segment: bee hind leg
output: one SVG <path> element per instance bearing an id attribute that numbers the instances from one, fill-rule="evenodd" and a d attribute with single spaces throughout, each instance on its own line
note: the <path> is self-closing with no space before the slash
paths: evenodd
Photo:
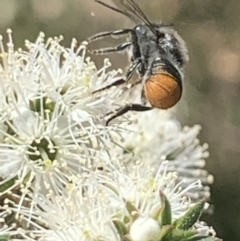
<path id="1" fill-rule="evenodd" d="M 129 111 L 134 111 L 141 112 L 145 111 L 152 110 L 152 107 L 142 105 L 138 104 L 128 104 L 123 107 L 119 108 L 111 117 L 107 119 L 106 124 L 107 127 L 109 123 L 109 122 L 118 117 L 128 112 Z M 107 115 L 111 114 L 114 112 L 110 112 L 108 113 L 107 114 Z"/>

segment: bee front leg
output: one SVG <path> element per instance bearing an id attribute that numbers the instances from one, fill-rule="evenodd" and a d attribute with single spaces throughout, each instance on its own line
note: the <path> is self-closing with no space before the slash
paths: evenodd
<path id="1" fill-rule="evenodd" d="M 110 84 L 100 89 L 93 91 L 92 94 L 94 94 L 100 92 L 104 90 L 106 90 L 114 86 L 116 86 L 126 83 L 132 76 L 135 71 L 139 65 L 140 64 L 140 60 L 138 59 L 132 63 L 128 70 L 126 74 L 123 78 L 121 78 Z"/>
<path id="2" fill-rule="evenodd" d="M 125 42 L 127 43 L 123 43 L 118 45 L 114 47 L 110 47 L 97 49 L 91 50 L 90 48 L 89 51 L 93 54 L 98 54 L 96 55 L 105 54 L 116 52 L 120 52 L 124 50 L 132 45 L 132 42 Z"/>
<path id="3" fill-rule="evenodd" d="M 122 30 L 109 31 L 98 33 L 92 36 L 87 38 L 86 41 L 89 43 L 102 39 L 106 37 L 111 37 L 116 38 L 125 34 L 127 34 L 133 31 L 132 29 L 120 29 Z"/>

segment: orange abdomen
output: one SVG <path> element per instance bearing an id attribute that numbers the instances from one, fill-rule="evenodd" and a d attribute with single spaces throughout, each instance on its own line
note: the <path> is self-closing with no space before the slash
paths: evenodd
<path id="1" fill-rule="evenodd" d="M 182 89 L 180 85 L 177 81 L 177 80 L 173 78 L 173 76 L 167 73 L 159 73 L 153 75 L 146 81 L 145 86 L 145 90 L 146 96 L 148 100 L 152 107 L 158 108 L 161 109 L 166 109 L 170 108 L 176 104 L 180 99 L 182 94 Z"/>

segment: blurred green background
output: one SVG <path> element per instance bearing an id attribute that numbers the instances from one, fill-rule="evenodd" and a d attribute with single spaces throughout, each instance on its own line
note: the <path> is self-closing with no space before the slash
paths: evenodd
<path id="1" fill-rule="evenodd" d="M 185 70 L 184 96 L 178 107 L 178 116 L 184 125 L 202 124 L 203 128 L 200 138 L 202 142 L 207 142 L 210 146 L 210 157 L 207 163 L 207 170 L 215 176 L 215 181 L 212 187 L 212 202 L 214 206 L 214 214 L 210 216 L 204 216 L 205 220 L 217 230 L 219 236 L 228 241 L 240 241 L 240 129 L 239 125 L 240 119 L 239 102 L 240 98 L 240 0 L 234 0 L 147 0 L 137 0 L 152 22 L 174 23 L 176 29 L 186 41 L 189 49 L 190 61 Z M 40 31 L 44 31 L 47 36 L 64 35 L 64 43 L 69 45 L 70 41 L 74 37 L 81 41 L 88 36 L 101 31 L 118 29 L 125 27 L 133 26 L 129 20 L 97 4 L 92 0 L 0 0 L 0 33 L 5 36 L 7 28 L 13 28 L 14 41 L 17 47 L 23 46 L 25 38 L 34 41 Z M 126 56 L 113 55 L 109 56 L 115 67 L 126 67 Z M 114 42 L 108 39 L 100 43 L 106 47 Z M 99 64 L 104 57 L 93 57 Z"/>

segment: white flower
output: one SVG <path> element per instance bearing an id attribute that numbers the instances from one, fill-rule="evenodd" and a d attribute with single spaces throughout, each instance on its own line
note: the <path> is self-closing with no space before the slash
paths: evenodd
<path id="1" fill-rule="evenodd" d="M 157 221 L 151 218 L 147 217 L 139 217 L 138 219 L 134 221 L 130 229 L 130 233 L 129 231 L 130 236 L 133 241 L 147 241 L 145 240 L 157 241 L 159 240 L 160 232 L 160 227 Z"/>
<path id="2" fill-rule="evenodd" d="M 197 182 L 184 190 L 179 187 L 179 185 L 175 185 L 176 177 L 167 173 L 167 164 L 163 163 L 155 177 L 149 169 L 146 174 L 143 168 L 139 167 L 130 173 L 128 173 L 119 165 L 115 165 L 109 163 L 105 166 L 108 170 L 93 172 L 83 178 L 76 180 L 75 185 L 68 189 L 68 197 L 58 196 L 52 194 L 46 195 L 39 195 L 36 200 L 36 204 L 31 213 L 24 212 L 26 221 L 29 217 L 35 224 L 36 229 L 31 231 L 32 238 L 43 237 L 39 240 L 57 241 L 61 240 L 72 241 L 72 240 L 87 241 L 101 240 L 106 241 L 122 241 L 121 234 L 117 228 L 117 222 L 122 222 L 126 227 L 126 232 L 134 241 L 149 240 L 157 240 L 161 231 L 161 223 L 154 218 L 154 214 L 162 207 L 160 192 L 165 194 L 171 206 L 171 211 L 173 220 L 183 216 L 192 205 L 189 199 L 185 197 L 186 191 L 198 185 Z M 198 228 L 201 235 L 209 235 L 209 229 L 207 226 L 204 232 Z M 136 211 L 129 212 L 129 207 L 130 202 L 132 206 L 137 208 Z M 47 227 L 43 225 L 47 223 Z M 148 239 L 143 238 L 148 236 Z"/>
<path id="3" fill-rule="evenodd" d="M 194 196 L 192 191 L 201 186 L 199 179 L 207 178 L 207 173 L 202 173 L 197 178 L 193 168 L 203 167 L 206 154 L 206 146 L 199 146 L 195 140 L 199 129 L 183 130 L 177 122 L 169 118 L 162 120 L 149 111 L 149 120 L 139 118 L 139 124 L 127 126 L 119 123 L 123 118 L 110 127 L 105 127 L 102 116 L 118 105 L 117 101 L 124 97 L 123 88 L 114 88 L 92 96 L 91 92 L 116 80 L 120 71 L 106 71 L 111 64 L 106 59 L 103 67 L 97 71 L 94 63 L 86 56 L 86 45 L 81 43 L 78 47 L 74 39 L 69 49 L 60 44 L 62 37 L 44 40 L 44 34 L 40 34 L 35 43 L 26 41 L 27 52 L 21 49 L 15 51 L 11 33 L 9 29 L 9 42 L 6 51 L 1 38 L 0 46 L 0 125 L 0 236 L 9 235 L 11 240 L 76 241 L 120 241 L 128 237 L 135 241 L 157 240 L 162 231 L 161 210 L 167 207 L 171 214 L 168 218 L 172 223 L 182 217 L 194 206 L 189 195 Z M 195 221 L 194 232 L 198 235 L 209 236 L 210 228 Z M 132 130 L 132 134 L 122 134 L 128 129 Z M 176 172 L 180 173 L 180 181 Z"/>
<path id="4" fill-rule="evenodd" d="M 201 128 L 197 125 L 191 127 L 186 127 L 182 128 L 179 122 L 166 111 L 153 110 L 142 113 L 136 113 L 131 116 L 131 120 L 138 120 L 131 125 L 122 124 L 121 126 L 129 131 L 122 134 L 121 138 L 124 138 L 122 145 L 125 150 L 123 152 L 126 157 L 125 159 L 130 160 L 127 165 L 131 166 L 133 163 L 132 158 L 141 162 L 147 167 L 150 166 L 157 169 L 160 164 L 165 160 L 169 161 L 168 171 L 178 173 L 178 180 L 182 182 L 181 186 L 187 186 L 194 181 L 201 180 L 202 186 L 188 193 L 192 198 L 197 199 L 210 196 L 210 190 L 209 186 L 213 181 L 213 177 L 204 169 L 206 162 L 205 160 L 208 156 L 208 145 L 206 144 L 200 145 L 197 136 Z M 134 157 L 129 158 L 130 153 Z"/>
<path id="5" fill-rule="evenodd" d="M 81 241 L 100 240 L 104 240 L 109 241 L 114 240 L 119 241 L 121 240 L 117 231 L 112 221 L 113 214 L 114 214 L 113 207 L 109 206 L 109 202 L 106 196 L 101 196 L 101 184 L 96 181 L 95 172 L 91 172 L 88 176 L 83 177 L 79 177 L 76 181 L 75 185 L 68 186 L 68 197 L 58 196 L 53 193 L 46 196 L 40 194 L 36 200 L 36 204 L 29 214 L 21 212 L 20 214 L 35 224 L 35 229 L 30 231 L 26 231 L 35 241 L 39 236 L 41 240 L 54 241 L 61 240 L 68 241 L 77 240 Z"/>
<path id="6" fill-rule="evenodd" d="M 108 169 L 108 173 L 100 174 L 96 176 L 106 189 L 104 188 L 113 204 L 118 207 L 124 206 L 126 201 L 132 202 L 138 209 L 141 214 L 147 216 L 151 213 L 155 212 L 159 207 L 159 203 L 161 203 L 160 193 L 162 190 L 171 204 L 173 219 L 177 219 L 185 213 L 191 203 L 185 194 L 189 191 L 201 185 L 199 181 L 193 183 L 184 188 L 181 187 L 181 183 L 177 184 L 176 182 L 177 178 L 177 173 L 168 173 L 168 162 L 161 163 L 157 171 L 150 167 L 148 168 L 142 165 L 135 165 L 133 169 L 129 171 L 126 170 L 119 165 L 116 165 L 117 161 L 112 159 L 113 165 Z"/>
<path id="7" fill-rule="evenodd" d="M 44 34 L 40 33 L 35 43 L 26 41 L 27 52 L 20 49 L 15 52 L 11 30 L 7 30 L 9 40 L 6 51 L 1 36 L 0 41 L 0 56 L 1 60 L 0 69 L 0 152 L 0 190 L 1 196 L 13 189 L 22 190 L 22 200 L 19 205 L 23 202 L 24 197 L 30 190 L 34 193 L 33 200 L 40 193 L 53 192 L 57 194 L 67 195 L 65 188 L 75 177 L 90 169 L 98 168 L 104 160 L 109 158 L 107 154 L 107 146 L 110 140 L 109 129 L 101 121 L 102 115 L 113 108 L 110 96 L 107 97 L 103 94 L 95 98 L 91 93 L 99 85 L 115 78 L 119 71 L 106 71 L 110 64 L 106 60 L 102 69 L 97 70 L 93 62 L 86 58 L 86 46 L 82 43 L 78 48 L 76 40 L 73 40 L 70 48 L 63 47 L 60 43 L 62 37 L 44 40 Z M 118 91 L 114 91 L 116 96 Z"/>

